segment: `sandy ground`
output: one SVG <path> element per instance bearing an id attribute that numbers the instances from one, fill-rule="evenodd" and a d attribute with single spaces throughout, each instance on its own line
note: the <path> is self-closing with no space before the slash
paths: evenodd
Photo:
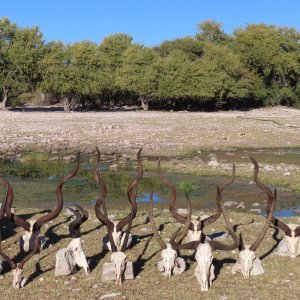
<path id="1" fill-rule="evenodd" d="M 261 148 L 268 147 L 300 147 L 300 110 L 282 107 L 258 109 L 242 112 L 238 111 L 220 112 L 145 112 L 141 111 L 119 112 L 106 112 L 68 113 L 48 111 L 26 111 L 22 112 L 10 111 L 0 111 L 0 154 L 5 155 L 13 154 L 28 150 L 56 151 L 61 150 L 69 152 L 76 150 L 87 152 L 94 151 L 95 144 L 102 148 L 102 152 L 113 153 L 134 153 L 138 147 L 144 147 L 143 154 L 151 156 L 161 155 L 170 156 L 186 154 L 199 149 Z"/>

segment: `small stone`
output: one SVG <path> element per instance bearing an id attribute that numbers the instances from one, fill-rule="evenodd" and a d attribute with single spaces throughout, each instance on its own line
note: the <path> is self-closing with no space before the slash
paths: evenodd
<path id="1" fill-rule="evenodd" d="M 291 176 L 291 173 L 290 172 L 286 172 L 282 175 L 285 176 Z"/>
<path id="2" fill-rule="evenodd" d="M 40 282 L 44 282 L 46 280 L 42 277 L 40 278 L 39 279 Z"/>
<path id="3" fill-rule="evenodd" d="M 4 277 L 2 274 L 0 277 L 0 279 L 1 281 Z"/>
<path id="4" fill-rule="evenodd" d="M 260 204 L 256 202 L 252 204 L 253 207 L 257 207 L 261 205 Z"/>
<path id="5" fill-rule="evenodd" d="M 98 289 L 100 287 L 99 284 L 95 284 L 91 287 L 94 289 Z"/>
<path id="6" fill-rule="evenodd" d="M 259 209 L 251 209 L 248 211 L 253 212 L 259 214 L 261 214 L 261 211 L 263 210 Z"/>
<path id="7" fill-rule="evenodd" d="M 116 297 L 121 295 L 121 293 L 117 292 L 119 293 L 116 293 L 106 294 L 98 298 L 100 299 L 98 300 L 103 299 L 104 299 Z"/>
<path id="8" fill-rule="evenodd" d="M 214 160 L 210 160 L 207 164 L 208 168 L 209 167 L 215 168 L 220 166 L 218 165 L 220 165 L 218 161 Z"/>
<path id="9" fill-rule="evenodd" d="M 238 209 L 245 209 L 245 205 L 244 202 L 240 202 L 236 207 Z"/>
<path id="10" fill-rule="evenodd" d="M 70 283 L 70 281 L 66 280 L 64 283 L 64 285 L 69 285 Z"/>

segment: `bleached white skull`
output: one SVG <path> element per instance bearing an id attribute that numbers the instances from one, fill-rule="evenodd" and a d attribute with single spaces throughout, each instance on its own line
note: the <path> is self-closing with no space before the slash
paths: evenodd
<path id="1" fill-rule="evenodd" d="M 22 280 L 23 282 L 23 278 L 22 275 L 23 269 L 21 269 L 17 267 L 18 268 L 16 268 L 12 270 L 13 280 L 13 287 L 14 289 L 18 289 L 23 287 Z"/>
<path id="2" fill-rule="evenodd" d="M 118 231 L 116 230 L 116 226 L 118 222 L 113 222 L 114 224 L 114 229 L 112 232 L 113 239 L 118 251 L 120 251 L 125 239 L 125 233 L 122 231 Z M 108 235 L 107 235 L 103 237 L 103 246 L 105 250 L 107 250 L 111 251 L 111 247 Z M 126 246 L 126 250 L 129 247 L 132 241 L 132 236 L 133 235 L 129 234 L 128 241 Z"/>
<path id="3" fill-rule="evenodd" d="M 295 236 L 295 228 L 299 225 L 293 224 L 288 224 L 288 225 L 291 229 L 292 236 L 285 236 L 285 241 L 286 239 L 287 246 L 289 253 L 289 254 L 291 258 L 295 258 L 298 254 L 298 250 L 300 238 L 299 236 Z"/>
<path id="4" fill-rule="evenodd" d="M 73 238 L 67 247 L 67 250 L 71 251 L 74 259 L 73 265 L 76 265 L 83 268 L 88 276 L 89 272 L 89 268 L 84 252 L 81 240 L 80 238 Z"/>
<path id="5" fill-rule="evenodd" d="M 198 247 L 195 256 L 197 263 L 196 273 L 197 272 L 196 276 L 200 282 L 201 287 L 201 291 L 208 291 L 209 286 L 212 284 L 212 280 L 214 279 L 214 268 L 212 264 L 213 258 L 212 249 L 209 243 L 200 243 Z"/>
<path id="6" fill-rule="evenodd" d="M 200 222 L 199 218 L 195 218 L 195 216 L 191 221 L 194 227 L 194 230 L 189 230 L 187 234 L 186 241 L 188 242 L 195 241 L 199 241 L 201 236 L 201 230 L 197 230 L 197 227 Z"/>
<path id="7" fill-rule="evenodd" d="M 256 257 L 255 252 L 251 250 L 250 251 L 249 246 L 246 246 L 244 250 L 241 250 L 239 256 L 240 260 L 241 272 L 243 274 L 244 278 L 248 278 L 250 277 L 250 273 L 253 267 L 253 263 Z"/>
<path id="8" fill-rule="evenodd" d="M 120 251 L 116 251 L 118 252 L 113 252 L 111 255 L 111 261 L 114 265 L 115 266 L 116 278 L 116 282 L 117 284 L 121 284 L 124 276 L 124 274 L 126 267 L 127 257 L 125 253 Z"/>
<path id="9" fill-rule="evenodd" d="M 176 260 L 177 256 L 177 251 L 175 251 L 172 247 L 170 243 L 168 243 L 166 248 L 164 249 L 162 249 L 161 253 L 164 271 L 164 273 L 163 273 L 166 277 L 170 277 L 172 275 L 172 271 L 175 265 Z"/>

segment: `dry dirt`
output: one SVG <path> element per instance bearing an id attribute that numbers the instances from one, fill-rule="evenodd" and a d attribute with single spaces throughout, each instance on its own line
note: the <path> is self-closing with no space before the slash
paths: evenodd
<path id="1" fill-rule="evenodd" d="M 16 153 L 28 150 L 35 150 L 52 151 L 61 150 L 71 152 L 78 150 L 85 152 L 94 151 L 95 144 L 102 148 L 102 152 L 113 153 L 131 153 L 136 152 L 136 148 L 143 147 L 143 153 L 149 156 L 154 155 L 175 156 L 189 153 L 199 149 L 261 148 L 270 147 L 278 148 L 285 147 L 300 147 L 300 110 L 282 107 L 258 109 L 243 112 L 239 111 L 219 112 L 145 112 L 141 111 L 119 112 L 82 112 L 68 113 L 48 111 L 0 111 L 0 154 L 6 154 L 10 152 Z"/>

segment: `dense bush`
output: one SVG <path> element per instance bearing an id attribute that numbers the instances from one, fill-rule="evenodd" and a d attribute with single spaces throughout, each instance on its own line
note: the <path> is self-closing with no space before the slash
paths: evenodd
<path id="1" fill-rule="evenodd" d="M 88 41 L 66 44 L 56 41 L 45 43 L 42 34 L 37 27 L 29 28 L 21 28 L 4 17 L 0 22 L 0 86 L 1 106 L 21 104 L 31 97 L 21 95 L 41 95 L 41 103 L 45 103 L 45 95 L 50 99 L 59 99 L 63 101 L 65 110 L 69 111 L 78 108 L 86 110 L 129 105 L 140 105 L 145 109 L 186 109 L 191 110 L 224 109 L 242 109 L 252 107 L 276 105 L 300 106 L 300 33 L 292 28 L 261 24 L 252 24 L 236 29 L 232 35 L 227 35 L 221 27 L 221 23 L 209 20 L 198 24 L 198 31 L 195 36 L 179 38 L 172 41 L 165 41 L 159 46 L 151 48 L 132 43 L 132 37 L 125 34 L 115 34 L 107 37 L 99 44 Z"/>

